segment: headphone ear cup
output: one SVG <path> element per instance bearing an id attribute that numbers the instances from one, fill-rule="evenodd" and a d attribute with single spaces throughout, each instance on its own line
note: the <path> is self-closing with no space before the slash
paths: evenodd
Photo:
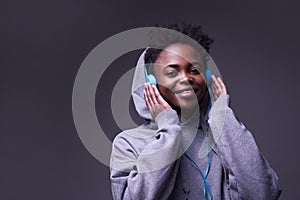
<path id="1" fill-rule="evenodd" d="M 155 76 L 153 74 L 149 74 L 148 76 L 147 74 L 147 77 L 150 83 L 153 85 L 157 86 L 157 82 Z"/>
<path id="2" fill-rule="evenodd" d="M 211 91 L 210 86 L 212 82 L 211 77 L 212 73 L 211 73 L 210 69 L 207 68 L 205 72 L 206 79 L 207 89 L 208 87 L 209 99 L 210 99 L 208 105 L 207 113 L 209 112 L 212 105 L 212 95 Z"/>
<path id="3" fill-rule="evenodd" d="M 212 75 L 210 70 L 207 68 L 205 73 L 206 77 L 207 85 L 210 86 L 212 81 L 211 79 L 211 75 Z"/>
<path id="4" fill-rule="evenodd" d="M 148 82 L 155 86 L 157 86 L 157 82 L 155 76 L 152 74 L 150 74 L 148 75 L 146 67 L 146 65 L 144 66 L 144 70 L 145 78 L 146 82 Z"/>

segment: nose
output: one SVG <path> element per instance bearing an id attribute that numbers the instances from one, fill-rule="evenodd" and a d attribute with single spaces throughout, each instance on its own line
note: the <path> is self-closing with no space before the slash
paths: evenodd
<path id="1" fill-rule="evenodd" d="M 185 72 L 183 72 L 182 74 L 181 72 L 180 83 L 185 84 L 192 84 L 193 82 L 193 77 L 189 74 Z"/>

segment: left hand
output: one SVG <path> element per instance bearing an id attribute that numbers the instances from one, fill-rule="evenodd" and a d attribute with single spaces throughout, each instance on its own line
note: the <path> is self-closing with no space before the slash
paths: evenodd
<path id="1" fill-rule="evenodd" d="M 212 81 L 211 87 L 213 98 L 213 102 L 215 102 L 219 97 L 220 96 L 223 94 L 227 94 L 227 90 L 225 85 L 223 81 L 222 81 L 220 77 L 216 78 L 213 74 L 211 77 Z"/>

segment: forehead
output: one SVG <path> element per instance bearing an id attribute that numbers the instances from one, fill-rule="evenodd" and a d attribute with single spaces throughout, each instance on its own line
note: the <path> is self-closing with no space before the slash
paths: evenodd
<path id="1" fill-rule="evenodd" d="M 160 65 L 177 64 L 191 63 L 196 62 L 201 62 L 202 64 L 202 59 L 200 53 L 196 51 L 193 47 L 187 44 L 172 44 L 165 48 L 159 55 L 155 63 Z"/>

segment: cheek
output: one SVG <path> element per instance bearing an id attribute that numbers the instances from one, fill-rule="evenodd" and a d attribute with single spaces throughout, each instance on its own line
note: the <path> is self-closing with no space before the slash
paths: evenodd
<path id="1" fill-rule="evenodd" d="M 172 104 L 176 104 L 177 100 L 176 96 L 175 95 L 172 91 L 174 91 L 175 84 L 174 81 L 171 81 L 166 79 L 162 79 L 162 81 L 159 81 L 158 79 L 159 90 L 161 94 L 167 102 Z"/>
<path id="2" fill-rule="evenodd" d="M 175 106 L 175 107 L 179 105 L 178 99 L 177 99 L 175 95 L 170 89 L 171 89 L 170 87 L 166 87 L 166 85 L 158 85 L 158 89 L 161 95 L 167 103 L 169 103 L 172 107 Z"/>
<path id="3" fill-rule="evenodd" d="M 206 87 L 206 82 L 202 74 L 201 73 L 201 77 L 200 75 L 196 80 L 196 82 L 199 86 L 200 84 L 200 87 Z"/>
<path id="4" fill-rule="evenodd" d="M 199 83 L 199 87 L 203 90 L 205 90 L 207 87 L 207 85 L 205 81 L 204 80 L 200 82 Z"/>
<path id="5" fill-rule="evenodd" d="M 161 95 L 165 98 L 167 99 L 165 100 L 170 100 L 174 97 L 175 97 L 172 91 L 171 92 L 171 88 L 166 85 L 160 84 L 158 85 L 158 89 Z"/>
<path id="6" fill-rule="evenodd" d="M 158 89 L 163 98 L 169 103 L 173 102 L 175 97 L 173 93 L 171 92 L 174 87 L 174 82 L 170 79 L 161 74 L 160 72 L 159 75 L 156 75 L 156 79 L 158 84 Z"/>
<path id="7" fill-rule="evenodd" d="M 207 90 L 207 86 L 205 81 L 202 77 L 198 79 L 197 78 L 197 82 L 196 80 L 198 86 L 200 90 L 200 92 L 198 96 L 199 101 L 205 94 Z"/>
<path id="8" fill-rule="evenodd" d="M 164 87 L 164 90 L 170 89 L 168 90 L 173 90 L 173 89 L 175 86 L 176 81 L 173 79 L 166 77 L 163 75 L 158 75 L 160 76 L 156 76 L 158 84 L 163 87 Z"/>

